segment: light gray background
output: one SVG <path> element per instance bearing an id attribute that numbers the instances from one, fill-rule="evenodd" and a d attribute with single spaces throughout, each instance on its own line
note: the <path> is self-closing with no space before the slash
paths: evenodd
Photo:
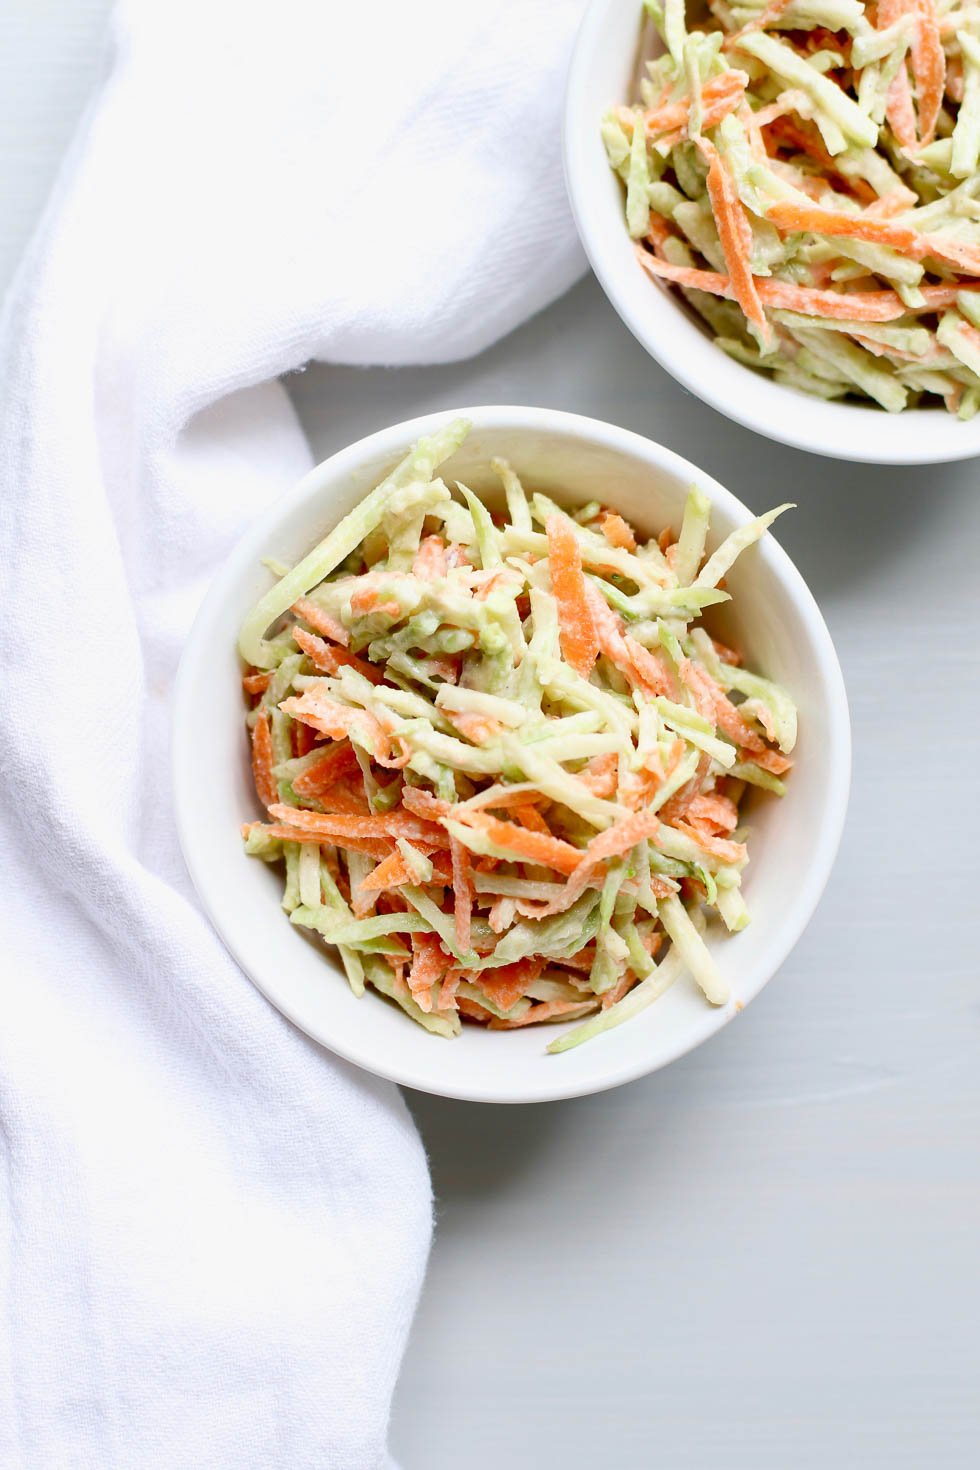
<path id="1" fill-rule="evenodd" d="M 291 386 L 318 455 L 380 426 L 427 410 L 479 402 L 535 402 L 595 414 L 660 439 L 697 461 L 756 509 L 791 496 L 801 507 L 779 530 L 823 607 L 839 650 L 851 698 L 855 745 L 853 798 L 840 861 L 817 917 L 783 972 L 743 1017 L 700 1051 L 660 1074 L 597 1099 L 509 1110 L 410 1097 L 431 1158 L 439 1210 L 432 1265 L 395 1404 L 392 1443 L 407 1470 L 766 1470 L 965 1470 L 980 1463 L 980 1166 L 980 1009 L 976 887 L 978 798 L 980 466 L 900 471 L 853 467 L 776 448 L 729 424 L 676 387 L 636 346 L 589 282 L 479 360 L 458 367 L 394 372 L 312 368 Z M 0 0 L 0 285 L 6 286 L 83 104 L 100 73 L 106 0 Z"/>

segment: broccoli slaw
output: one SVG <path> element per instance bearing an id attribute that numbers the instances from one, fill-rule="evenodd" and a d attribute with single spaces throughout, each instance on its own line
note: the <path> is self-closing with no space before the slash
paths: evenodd
<path id="1" fill-rule="evenodd" d="M 741 527 L 706 556 L 710 502 L 692 487 L 678 532 L 644 542 L 616 510 L 593 502 L 570 513 L 541 492 L 529 494 L 507 462 L 492 461 L 506 509 L 497 516 L 464 484 L 451 489 L 436 472 L 465 440 L 469 424 L 458 419 L 425 439 L 294 568 L 269 563 L 277 579 L 245 620 L 239 641 L 256 793 L 268 817 L 242 827 L 247 854 L 285 867 L 283 906 L 293 923 L 336 948 L 355 995 L 373 987 L 433 1034 L 456 1036 L 464 1019 L 494 1030 L 580 1019 L 548 1047 L 560 1052 L 626 1020 L 688 974 L 714 1005 L 725 1004 L 730 993 L 703 937 L 709 919 L 737 932 L 750 920 L 740 885 L 748 854 L 738 807 L 749 786 L 780 796 L 796 739 L 797 713 L 788 693 L 753 671 L 699 625 L 704 611 L 729 599 L 721 584 L 736 559 L 763 535 L 785 505 Z"/>
<path id="2" fill-rule="evenodd" d="M 965 420 L 975 415 L 980 399 L 980 7 L 951 0 L 753 0 L 711 0 L 694 24 L 679 0 L 648 0 L 644 8 L 663 52 L 645 65 L 636 105 L 613 108 L 602 121 L 602 134 L 610 163 L 624 182 L 626 221 L 640 264 L 654 279 L 677 287 L 727 355 L 786 384 L 828 400 L 856 395 L 891 412 L 938 401 Z"/>

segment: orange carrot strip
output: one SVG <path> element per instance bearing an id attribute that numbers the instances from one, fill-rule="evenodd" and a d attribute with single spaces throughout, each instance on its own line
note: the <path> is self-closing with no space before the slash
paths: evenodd
<path id="1" fill-rule="evenodd" d="M 792 766 L 793 762 L 779 752 L 768 749 L 746 752 L 746 759 L 751 763 L 757 765 L 762 769 L 778 776 L 785 774 Z"/>
<path id="2" fill-rule="evenodd" d="M 450 968 L 447 972 L 442 981 L 439 992 L 438 1009 L 442 1011 L 458 1009 L 456 993 L 462 977 L 459 968 Z"/>
<path id="3" fill-rule="evenodd" d="M 546 522 L 549 561 L 553 591 L 558 605 L 560 646 L 565 659 L 582 677 L 589 678 L 599 652 L 599 641 L 586 593 L 586 587 L 579 544 L 574 532 L 564 517 L 553 514 Z"/>
<path id="4" fill-rule="evenodd" d="M 453 808 L 450 803 L 434 796 L 425 790 L 405 785 L 402 792 L 402 805 L 417 816 L 437 821 L 453 814 Z"/>
<path id="5" fill-rule="evenodd" d="M 748 81 L 747 74 L 731 69 L 709 81 L 702 87 L 703 127 L 716 126 L 731 111 L 740 104 Z M 643 117 L 648 136 L 679 129 L 686 130 L 690 112 L 690 99 L 649 109 Z M 627 109 L 624 114 L 624 119 L 629 125 L 633 120 L 633 114 Z"/>
<path id="6" fill-rule="evenodd" d="M 349 633 L 340 622 L 327 613 L 310 599 L 305 597 L 297 600 L 290 609 L 294 615 L 304 620 L 319 634 L 343 646 L 347 646 L 349 642 Z"/>
<path id="7" fill-rule="evenodd" d="M 243 675 L 242 681 L 243 688 L 246 693 L 253 696 L 264 693 L 272 679 L 272 671 L 257 671 L 253 670 Z"/>
<path id="8" fill-rule="evenodd" d="M 920 288 L 925 304 L 919 308 L 908 308 L 894 291 L 886 290 L 840 292 L 801 287 L 772 279 L 756 278 L 756 287 L 762 301 L 767 305 L 825 318 L 874 322 L 889 322 L 909 313 L 931 311 L 954 305 L 959 290 L 980 290 L 980 280 L 973 279 L 947 284 L 926 285 Z M 730 278 L 716 272 L 676 266 L 655 257 L 640 246 L 635 252 L 644 269 L 652 276 L 730 299 L 736 299 Z"/>
<path id="9" fill-rule="evenodd" d="M 469 950 L 471 941 L 472 908 L 474 896 L 474 887 L 471 875 L 471 858 L 468 850 L 456 837 L 450 837 L 450 846 L 455 926 L 457 941 L 460 951 L 465 952 Z"/>
<path id="10" fill-rule="evenodd" d="M 517 821 L 528 830 L 537 832 L 547 836 L 553 836 L 550 828 L 535 806 L 530 803 L 519 803 L 514 805 L 513 812 Z"/>
<path id="11" fill-rule="evenodd" d="M 684 816 L 692 801 L 700 794 L 711 764 L 710 757 L 704 752 L 699 759 L 694 776 L 669 799 L 660 810 L 659 814 L 664 824 L 671 825 Z"/>
<path id="12" fill-rule="evenodd" d="M 400 850 L 396 849 L 383 860 L 358 884 L 363 892 L 375 892 L 390 889 L 413 881 L 413 876 L 406 860 Z"/>
<path id="13" fill-rule="evenodd" d="M 932 141 L 946 88 L 946 61 L 936 13 L 935 0 L 917 0 L 917 22 L 911 38 L 911 56 L 918 109 L 920 142 L 924 146 Z"/>
<path id="14" fill-rule="evenodd" d="M 355 816 L 371 814 L 362 784 L 353 784 L 349 787 L 336 785 L 321 794 L 317 799 L 324 810 L 324 814 L 332 816 L 350 815 Z"/>
<path id="15" fill-rule="evenodd" d="M 618 758 L 614 751 L 592 758 L 585 769 L 578 773 L 578 778 L 595 795 L 602 797 L 614 796 L 617 786 Z"/>
<path id="16" fill-rule="evenodd" d="M 351 667 L 375 684 L 381 681 L 382 675 L 378 669 L 341 646 L 329 643 L 295 624 L 291 631 L 297 646 L 308 656 L 319 671 L 334 676 L 342 665 Z"/>
<path id="17" fill-rule="evenodd" d="M 809 231 L 829 236 L 841 236 L 889 246 L 917 261 L 931 255 L 974 273 L 980 270 L 980 247 L 937 234 L 920 234 L 908 227 L 894 224 L 880 214 L 856 216 L 815 206 L 808 207 L 789 202 L 779 202 L 767 209 L 767 218 L 779 229 L 785 231 Z M 906 207 L 899 195 L 898 208 Z"/>
<path id="18" fill-rule="evenodd" d="M 432 580 L 446 576 L 448 567 L 445 542 L 441 536 L 431 535 L 422 539 L 413 564 L 413 574 L 424 580 Z"/>
<path id="19" fill-rule="evenodd" d="M 447 711 L 447 716 L 459 733 L 472 744 L 481 745 L 488 743 L 498 737 L 503 727 L 499 721 L 472 711 Z"/>
<path id="20" fill-rule="evenodd" d="M 533 917 L 544 917 L 567 911 L 584 891 L 594 876 L 599 865 L 607 859 L 628 851 L 640 841 L 655 835 L 660 825 L 659 817 L 649 812 L 632 814 L 620 820 L 591 840 L 584 852 L 580 853 L 578 862 L 570 874 L 563 891 L 554 899 L 535 907 Z"/>
<path id="21" fill-rule="evenodd" d="M 582 864 L 592 867 L 601 861 L 628 851 L 639 842 L 654 837 L 659 828 L 661 820 L 653 813 L 637 813 L 621 819 L 589 841 Z"/>
<path id="22" fill-rule="evenodd" d="M 513 853 L 516 858 L 549 867 L 563 873 L 572 873 L 583 855 L 580 850 L 560 839 L 529 831 L 512 823 L 501 821 L 484 812 L 458 807 L 453 810 L 453 818 L 483 833 L 494 845 Z"/>
<path id="23" fill-rule="evenodd" d="M 676 695 L 676 682 L 664 661 L 627 634 L 624 638 L 624 643 L 638 680 L 653 694 L 669 697 Z"/>
<path id="24" fill-rule="evenodd" d="M 542 957 L 530 957 L 492 970 L 464 971 L 464 977 L 471 983 L 476 983 L 491 1001 L 502 1010 L 508 1010 L 526 994 L 528 988 L 539 976 L 545 967 L 546 960 Z"/>
<path id="25" fill-rule="evenodd" d="M 275 803 L 268 809 L 273 817 L 298 829 L 321 835 L 323 839 L 341 845 L 347 837 L 379 838 L 383 839 L 398 836 L 429 841 L 435 845 L 448 848 L 448 835 L 435 824 L 398 810 L 381 815 L 343 814 L 334 815 L 318 813 Z"/>
<path id="26" fill-rule="evenodd" d="M 483 1007 L 465 997 L 459 996 L 456 1000 L 457 1008 L 460 1014 L 471 1020 L 485 1024 L 491 1019 L 491 1013 Z"/>
<path id="27" fill-rule="evenodd" d="M 376 746 L 385 744 L 385 735 L 377 719 L 367 711 L 344 705 L 334 699 L 322 685 L 314 685 L 308 687 L 301 696 L 292 696 L 280 703 L 280 709 L 295 719 L 300 720 L 334 739 L 340 739 L 357 730 Z"/>
<path id="28" fill-rule="evenodd" d="M 678 820 L 674 824 L 675 829 L 687 836 L 704 851 L 726 862 L 742 862 L 747 854 L 745 845 L 728 839 L 709 835 L 702 830 L 693 826 L 685 820 Z"/>
<path id="29" fill-rule="evenodd" d="M 765 750 L 765 743 L 722 689 L 700 666 L 693 666 L 697 671 L 700 688 L 704 692 L 707 708 L 704 712 L 709 719 L 713 719 L 718 729 L 737 745 L 747 751 L 760 752 Z"/>
<path id="30" fill-rule="evenodd" d="M 488 1028 L 494 1030 L 514 1029 L 543 1022 L 570 1013 L 583 1014 L 586 1008 L 595 1004 L 596 998 L 583 997 L 582 1001 L 552 1001 L 535 1004 L 521 1016 L 513 1020 L 492 1018 Z"/>
<path id="31" fill-rule="evenodd" d="M 623 998 L 636 982 L 637 978 L 633 971 L 627 970 L 620 980 L 608 991 L 601 996 L 600 1004 L 601 1010 L 606 1010 Z"/>
<path id="32" fill-rule="evenodd" d="M 766 217 L 781 231 L 808 231 L 829 236 L 840 236 L 889 246 L 905 254 L 915 253 L 922 237 L 909 227 L 896 225 L 884 220 L 785 201 L 773 204 L 766 210 Z"/>
<path id="33" fill-rule="evenodd" d="M 271 735 L 271 723 L 268 710 L 261 710 L 252 731 L 251 754 L 252 771 L 256 792 L 263 805 L 269 808 L 279 800 L 278 785 L 272 773 L 273 759 L 273 751 Z"/>
<path id="34" fill-rule="evenodd" d="M 301 722 L 293 721 L 291 725 L 292 746 L 294 756 L 299 757 L 305 756 L 318 747 L 317 734 L 311 727 Z"/>
<path id="35" fill-rule="evenodd" d="M 687 810 L 686 818 L 693 826 L 706 827 L 715 835 L 722 835 L 735 829 L 738 822 L 738 812 L 734 802 L 728 797 L 716 792 L 696 796 L 691 802 Z"/>
<path id="36" fill-rule="evenodd" d="M 393 597 L 383 597 L 380 589 L 365 577 L 356 578 L 357 584 L 351 594 L 350 601 L 351 613 L 354 618 L 365 616 L 372 613 L 380 613 L 392 619 L 401 617 L 401 607 Z"/>
<path id="37" fill-rule="evenodd" d="M 258 827 L 270 838 L 300 843 L 327 843 L 331 845 L 340 845 L 346 850 L 363 852 L 379 861 L 390 853 L 390 844 L 378 839 L 347 835 L 342 839 L 327 837 L 307 829 L 292 826 L 285 822 L 277 822 L 272 824 L 249 824 Z M 247 836 L 247 828 L 242 830 Z M 291 812 L 297 809 L 286 808 Z"/>
<path id="38" fill-rule="evenodd" d="M 726 264 L 730 275 L 735 298 L 748 320 L 756 325 L 765 341 L 771 340 L 772 330 L 766 318 L 751 268 L 752 235 L 748 220 L 729 172 L 713 143 L 703 137 L 698 140 L 698 147 L 709 164 L 707 189 Z"/>
<path id="39" fill-rule="evenodd" d="M 541 792 L 505 788 L 498 792 L 487 791 L 479 793 L 467 800 L 466 805 L 467 809 L 511 810 L 519 806 L 536 806 L 546 804 L 549 800 Z"/>
<path id="40" fill-rule="evenodd" d="M 360 772 L 355 752 L 348 741 L 342 740 L 325 747 L 323 756 L 311 765 L 293 780 L 293 789 L 300 796 L 307 799 L 316 799 L 349 776 Z"/>
<path id="41" fill-rule="evenodd" d="M 632 552 L 636 550 L 637 543 L 633 530 L 622 516 L 614 512 L 607 512 L 603 517 L 600 523 L 602 532 L 611 545 Z"/>
<path id="42" fill-rule="evenodd" d="M 407 982 L 412 995 L 421 1010 L 428 1012 L 432 1010 L 432 988 L 442 977 L 448 967 L 449 958 L 443 951 L 436 936 L 428 933 L 412 933 L 413 956 Z"/>

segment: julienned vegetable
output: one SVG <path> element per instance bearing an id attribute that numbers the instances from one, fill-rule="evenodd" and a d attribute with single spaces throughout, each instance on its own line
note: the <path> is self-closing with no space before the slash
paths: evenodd
<path id="1" fill-rule="evenodd" d="M 247 853 L 285 866 L 284 907 L 294 922 L 336 946 L 355 994 L 370 984 L 433 1033 L 455 1035 L 463 1018 L 497 1029 L 590 1016 L 584 1026 L 551 1043 L 560 1052 L 638 1012 L 684 972 L 694 977 L 711 1003 L 724 1004 L 729 991 L 702 938 L 707 913 L 737 931 L 749 921 L 739 887 L 747 853 L 737 809 L 747 782 L 780 795 L 796 737 L 796 711 L 787 693 L 753 672 L 697 625 L 702 611 L 729 598 L 718 585 L 738 555 L 763 534 L 779 510 L 740 528 L 705 559 L 710 502 L 692 488 L 677 538 L 669 531 L 644 545 L 618 512 L 593 503 L 569 514 L 541 493 L 528 496 L 510 466 L 494 460 L 507 512 L 495 517 L 465 485 L 452 491 L 435 472 L 463 441 L 470 425 L 457 421 L 417 444 L 403 462 L 259 601 L 240 633 L 256 792 L 270 819 L 243 827 Z"/>
<path id="2" fill-rule="evenodd" d="M 683 0 L 647 0 L 645 8 L 663 43 L 663 54 L 647 64 L 637 104 L 612 109 L 601 125 L 609 160 L 626 185 L 626 220 L 641 264 L 654 278 L 677 285 L 728 355 L 821 398 L 864 397 L 892 412 L 941 399 L 948 410 L 968 420 L 980 406 L 980 8 L 957 0 L 742 0 L 712 0 L 689 27 Z"/>

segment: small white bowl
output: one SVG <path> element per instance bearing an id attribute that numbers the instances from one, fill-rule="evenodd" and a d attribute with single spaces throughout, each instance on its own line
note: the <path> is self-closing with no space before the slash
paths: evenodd
<path id="1" fill-rule="evenodd" d="M 214 580 L 185 647 L 174 698 L 173 765 L 178 828 L 186 861 L 200 898 L 230 951 L 264 994 L 303 1030 L 336 1053 L 377 1074 L 431 1093 L 491 1102 L 532 1102 L 591 1093 L 639 1077 L 691 1049 L 723 1026 L 775 973 L 804 929 L 824 887 L 837 851 L 849 789 L 850 733 L 843 680 L 828 631 L 813 598 L 785 552 L 770 536 L 740 559 L 727 581 L 734 598 L 723 633 L 738 640 L 752 665 L 783 683 L 799 702 L 801 735 L 787 796 L 754 802 L 745 892 L 754 920 L 738 937 L 712 932 L 710 942 L 732 985 L 732 1002 L 712 1009 L 692 982 L 680 983 L 635 1020 L 563 1055 L 546 1055 L 552 1026 L 493 1033 L 468 1024 L 454 1041 L 431 1036 L 376 994 L 354 998 L 329 952 L 290 924 L 280 907 L 282 873 L 244 855 L 239 824 L 260 815 L 251 783 L 236 641 L 242 618 L 270 581 L 259 560 L 269 555 L 292 563 L 359 501 L 415 440 L 455 414 L 434 414 L 373 434 L 318 465 L 251 527 Z M 527 483 L 576 505 L 595 497 L 614 504 L 644 532 L 679 526 L 688 486 L 695 480 L 713 500 L 710 546 L 752 515 L 725 489 L 674 453 L 624 429 L 575 415 L 526 407 L 481 407 L 459 411 L 474 422 L 469 439 L 440 472 L 492 497 L 488 462 L 494 454 L 508 457 Z"/>
<path id="2" fill-rule="evenodd" d="M 980 455 L 980 415 L 965 424 L 942 408 L 912 409 L 898 415 L 856 402 L 826 402 L 778 383 L 731 358 L 715 346 L 703 325 L 670 288 L 652 280 L 638 263 L 625 224 L 622 186 L 609 166 L 599 132 L 602 115 L 610 106 L 629 102 L 634 94 L 641 42 L 642 0 L 592 0 L 582 20 L 568 75 L 564 123 L 564 157 L 568 192 L 580 236 L 598 280 L 624 323 L 646 349 L 681 384 L 728 417 L 772 439 L 820 454 L 856 461 L 895 464 L 938 463 Z"/>

